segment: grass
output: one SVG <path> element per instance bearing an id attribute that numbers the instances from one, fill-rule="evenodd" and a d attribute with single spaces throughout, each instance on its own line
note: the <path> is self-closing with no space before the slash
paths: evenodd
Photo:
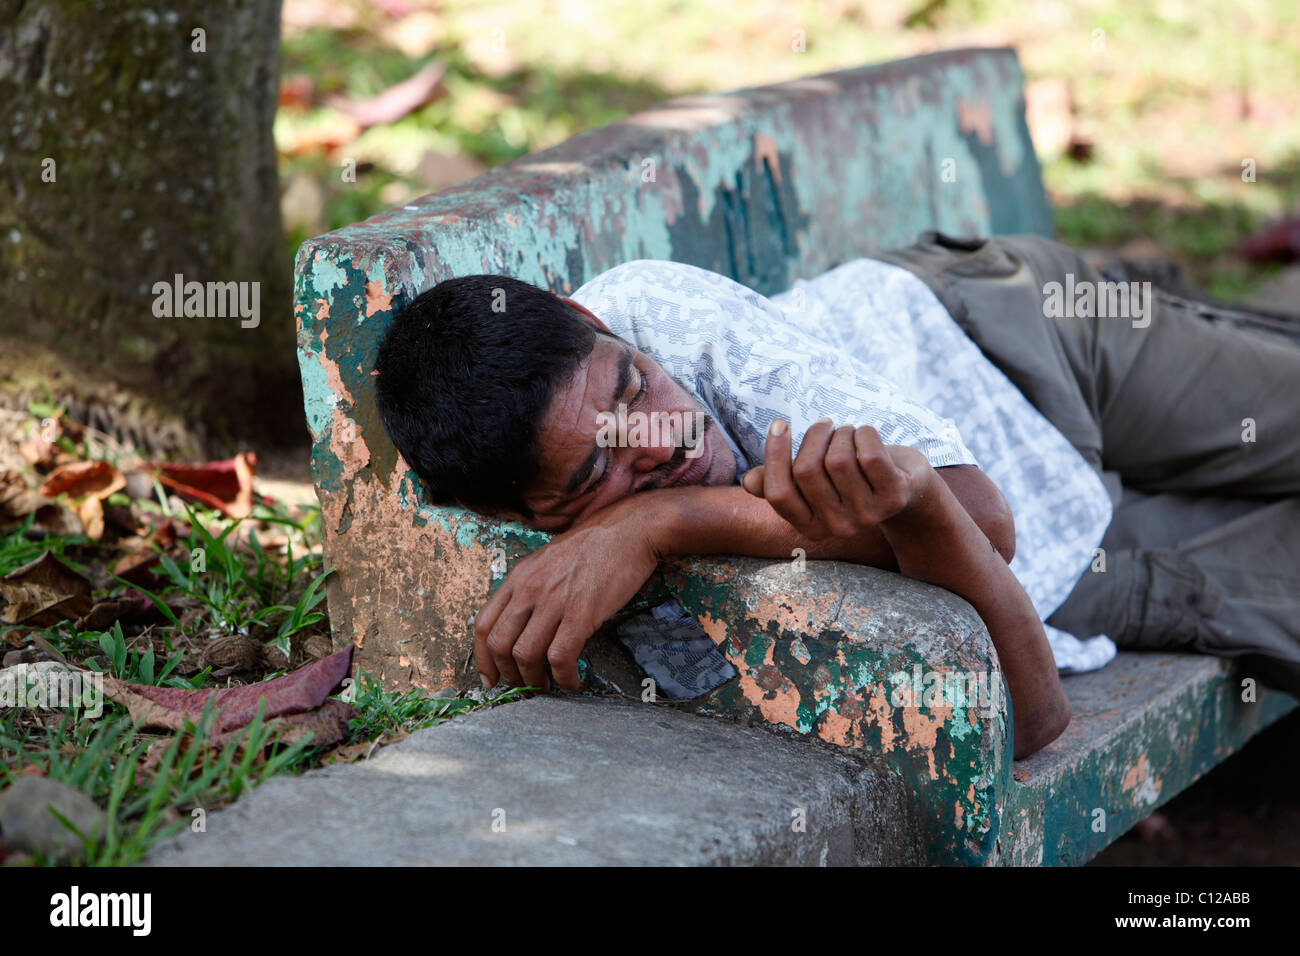
<path id="1" fill-rule="evenodd" d="M 77 720 L 71 711 L 60 720 L 16 726 L 17 716 L 0 719 L 0 745 L 17 755 L 17 770 L 0 765 L 0 786 L 7 786 L 27 764 L 39 765 L 47 778 L 80 789 L 105 810 L 105 830 L 98 842 L 78 832 L 66 818 L 59 821 L 82 837 L 87 865 L 128 865 L 139 861 L 150 847 L 182 830 L 190 821 L 194 809 L 211 810 L 228 803 L 245 790 L 300 763 L 308 745 L 302 741 L 279 748 L 267 758 L 262 753 L 274 744 L 274 732 L 266 725 L 261 708 L 252 723 L 217 749 L 206 742 L 214 713 L 210 707 L 197 724 L 188 725 L 185 732 L 163 737 L 138 734 L 124 710 L 115 706 L 99 721 Z M 39 866 L 53 862 L 38 856 L 32 861 Z M 161 744 L 161 752 L 148 757 Z"/>
<path id="2" fill-rule="evenodd" d="M 85 865 L 111 866 L 135 864 L 152 848 L 277 773 L 301 773 L 318 765 L 332 748 L 312 747 L 310 738 L 282 746 L 260 712 L 249 725 L 216 748 L 207 742 L 213 715 L 210 707 L 196 725 L 188 724 L 182 733 L 159 735 L 135 731 L 125 709 L 109 702 L 101 720 L 78 720 L 73 712 L 38 717 L 16 710 L 0 716 L 0 748 L 7 754 L 0 766 L 0 789 L 7 786 L 30 766 L 39 767 L 45 777 L 83 791 L 105 811 L 106 828 L 99 842 L 79 833 L 67 820 L 62 823 L 83 838 Z M 358 714 L 350 722 L 350 745 L 373 744 L 440 723 L 480 706 L 490 706 L 516 699 L 522 688 L 485 700 L 427 698 L 415 691 L 386 692 L 365 672 L 357 679 L 366 688 L 352 700 Z M 52 865 L 54 861 L 35 857 L 33 865 Z"/>
<path id="3" fill-rule="evenodd" d="M 109 632 L 81 632 L 74 635 L 74 639 L 86 642 L 95 641 L 109 660 L 107 668 L 94 659 L 87 663 L 91 669 L 122 680 L 156 686 L 167 686 L 194 689 L 198 688 L 211 668 L 207 668 L 192 680 L 171 676 L 184 657 L 184 651 L 177 651 L 162 666 L 160 670 L 156 669 L 155 653 L 152 645 L 142 651 L 137 647 L 128 647 L 119 620 Z"/>
<path id="4" fill-rule="evenodd" d="M 218 681 L 202 656 L 206 641 L 236 633 L 282 650 L 287 661 L 296 654 L 291 640 L 322 631 L 328 624 L 325 584 L 332 570 L 323 567 L 319 508 L 290 508 L 261 499 L 248 517 L 235 519 L 169 496 L 155 482 L 152 500 L 116 495 L 107 502 L 140 518 L 173 519 L 187 528 L 167 549 L 154 543 L 158 568 L 152 583 L 143 587 L 110 571 L 120 551 L 136 545 L 42 532 L 30 514 L 0 540 L 0 575 L 50 552 L 92 581 L 92 601 L 122 597 L 129 588 L 146 595 L 156 608 L 162 623 L 126 624 L 120 618 L 103 630 L 80 628 L 72 620 L 50 627 L 0 626 L 3 648 L 50 646 L 71 663 L 129 682 L 186 689 L 218 688 L 233 678 Z M 99 842 L 86 842 L 86 864 L 123 866 L 137 861 L 154 845 L 194 823 L 194 810 L 216 810 L 275 773 L 300 773 L 329 762 L 358 760 L 418 729 L 432 726 L 476 708 L 514 700 L 524 688 L 486 699 L 428 697 L 419 691 L 387 692 L 369 674 L 361 673 L 336 696 L 354 707 L 345 740 L 332 746 L 315 745 L 308 739 L 285 744 L 261 716 L 219 745 L 210 740 L 211 712 L 179 733 L 136 729 L 124 706 L 105 699 L 100 717 L 72 709 L 8 708 L 0 711 L 0 789 L 24 773 L 35 772 L 83 791 L 106 813 L 106 830 Z M 84 458 L 92 452 L 85 443 L 70 443 L 65 450 Z M 278 677 L 267 665 L 260 680 Z"/>
<path id="5" fill-rule="evenodd" d="M 282 155 L 282 173 L 308 175 L 322 182 L 323 225 L 329 230 L 363 219 L 431 190 L 417 163 L 427 153 L 464 156 L 488 169 L 677 95 L 765 84 L 958 46 L 1015 45 L 1029 84 L 1053 82 L 1068 85 L 1075 132 L 1093 145 L 1092 158 L 1080 163 L 1039 144 L 1046 185 L 1056 210 L 1059 238 L 1071 245 L 1113 249 L 1138 238 L 1153 240 L 1184 262 L 1199 283 L 1223 299 L 1246 296 L 1273 274 L 1234 255 L 1242 237 L 1300 204 L 1300 126 L 1292 122 L 1294 90 L 1300 86 L 1300 19 L 1291 0 L 1204 0 L 1195 4 L 1093 0 L 1087 4 L 1048 0 L 941 0 L 902 5 L 850 0 L 827 4 L 759 0 L 745 7 L 719 0 L 604 5 L 538 0 L 445 0 L 411 5 L 435 13 L 439 29 L 421 50 L 402 46 L 399 20 L 366 3 L 336 0 L 332 9 L 351 11 L 351 25 L 339 30 L 319 26 L 287 31 L 282 41 L 283 74 L 312 76 L 320 90 L 367 97 L 410 75 L 431 58 L 447 65 L 446 96 L 387 126 L 374 128 L 336 150 Z M 277 117 L 276 138 L 285 148 L 303 128 L 328 121 L 328 107 L 284 107 Z M 353 156 L 369 164 L 354 184 L 340 182 L 338 157 Z M 1246 156 L 1259 164 L 1256 183 L 1242 183 L 1239 166 Z M 294 251 L 309 231 L 290 222 L 290 249 Z M 795 29 L 807 37 L 803 52 L 791 49 Z"/>

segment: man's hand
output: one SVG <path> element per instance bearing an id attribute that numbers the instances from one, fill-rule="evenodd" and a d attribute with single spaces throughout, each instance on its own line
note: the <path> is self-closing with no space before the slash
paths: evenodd
<path id="1" fill-rule="evenodd" d="M 503 679 L 513 686 L 532 686 L 548 689 L 547 663 L 560 687 L 576 691 L 580 685 L 576 659 L 592 634 L 632 598 L 654 571 L 662 555 L 653 534 L 657 524 L 647 513 L 644 494 L 618 502 L 597 512 L 520 561 L 476 615 L 474 627 L 476 667 L 485 686 L 492 687 Z"/>
<path id="2" fill-rule="evenodd" d="M 1006 561 L 921 453 L 907 447 L 882 445 L 875 429 L 846 427 L 833 431 L 830 421 L 817 422 L 806 434 L 795 462 L 790 462 L 791 439 L 784 422 L 777 420 L 768 434 L 764 465 L 741 478 L 746 490 L 763 498 L 804 536 L 819 540 L 829 535 L 839 539 L 853 538 L 869 527 L 877 527 L 895 556 L 901 574 L 943 587 L 966 599 L 982 617 L 992 639 L 1011 692 L 1015 759 L 1026 757 L 1059 736 L 1070 721 L 1070 711 L 1038 613 Z"/>
<path id="3" fill-rule="evenodd" d="M 907 446 L 885 446 L 874 428 L 868 426 L 835 428 L 829 418 L 818 421 L 805 433 L 797 459 L 791 462 L 792 440 L 786 421 L 775 420 L 766 439 L 764 464 L 744 474 L 741 485 L 750 493 L 766 499 L 777 512 L 803 535 L 817 542 L 830 537 L 849 538 L 880 525 L 923 500 L 937 476 L 922 453 Z"/>

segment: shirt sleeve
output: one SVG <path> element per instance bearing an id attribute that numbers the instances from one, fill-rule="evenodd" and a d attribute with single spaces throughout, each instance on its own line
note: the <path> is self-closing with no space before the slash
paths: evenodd
<path id="1" fill-rule="evenodd" d="M 903 389 L 833 343 L 814 336 L 792 323 L 784 312 L 765 297 L 724 276 L 697 267 L 671 262 L 636 260 L 607 271 L 580 288 L 572 297 L 603 320 L 611 331 L 653 359 L 689 391 L 720 424 L 738 462 L 737 476 L 762 462 L 767 428 L 778 416 L 789 421 L 796 454 L 803 435 L 818 418 L 829 417 L 837 424 L 871 425 L 886 443 L 917 448 L 934 467 L 978 463 L 953 422 L 907 397 Z"/>

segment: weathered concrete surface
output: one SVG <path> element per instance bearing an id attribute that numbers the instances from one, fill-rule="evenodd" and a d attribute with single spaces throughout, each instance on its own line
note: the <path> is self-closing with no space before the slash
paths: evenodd
<path id="1" fill-rule="evenodd" d="M 1296 701 L 1281 692 L 1259 689 L 1254 703 L 1243 700 L 1243 681 L 1252 675 L 1227 660 L 1199 655 L 1122 653 L 1101 671 L 1069 678 L 1064 682 L 1074 716 L 1064 735 L 1047 748 L 1014 765 L 1014 782 L 1001 808 L 1000 839 L 992 861 L 1010 865 L 1078 865 L 1086 861 L 1245 744 L 1248 739 L 1292 709 Z"/>
<path id="2" fill-rule="evenodd" d="M 654 582 L 662 593 L 675 593 L 740 673 L 736 679 L 685 706 L 698 712 L 788 727 L 833 744 L 878 755 L 893 774 L 911 783 L 918 803 L 926 807 L 928 841 L 911 849 L 912 860 L 941 860 L 969 865 L 992 854 L 998 831 L 993 809 L 1009 785 L 1010 726 L 1001 667 L 985 627 L 972 606 L 949 592 L 877 569 L 834 562 L 810 562 L 802 572 L 789 562 L 694 558 L 664 568 Z M 978 676 L 992 695 L 925 693 L 925 684 L 912 688 L 913 678 L 935 687 L 967 675 Z"/>
<path id="3" fill-rule="evenodd" d="M 687 713 L 675 707 L 595 697 L 543 697 L 477 712 L 414 735 L 361 764 L 275 778 L 208 819 L 206 833 L 184 833 L 150 854 L 150 865 L 405 865 L 1004 864 L 1080 864 L 1293 706 L 1288 697 L 1265 691 L 1252 705 L 1240 701 L 1240 677 L 1221 660 L 1191 655 L 1123 654 L 1105 670 L 1065 681 L 1075 718 L 1064 737 L 1014 768 L 1015 782 L 997 792 L 989 821 L 996 838 L 986 858 L 971 856 L 967 831 L 937 813 L 930 792 L 895 770 L 886 756 Z M 1094 829 L 1097 807 L 1105 811 L 1105 829 Z M 492 829 L 504 812 L 505 830 Z M 794 826 L 801 807 L 805 829 Z"/>
<path id="4" fill-rule="evenodd" d="M 472 686 L 475 676 L 466 663 L 471 614 L 486 596 L 494 555 L 513 560 L 544 544 L 548 536 L 428 504 L 414 475 L 388 442 L 374 408 L 371 372 L 379 343 L 395 312 L 422 290 L 449 276 L 499 271 L 564 292 L 628 258 L 673 259 L 711 268 L 769 294 L 848 259 L 910 240 L 922 229 L 936 227 L 957 232 L 1050 232 L 1048 207 L 1024 119 L 1021 73 L 1012 50 L 952 51 L 735 93 L 677 99 L 491 172 L 467 184 L 306 242 L 298 254 L 295 289 L 299 355 L 308 425 L 314 438 L 313 475 L 322 507 L 329 560 L 331 618 L 337 642 L 356 641 L 360 665 L 392 686 Z"/>
<path id="5" fill-rule="evenodd" d="M 148 856 L 151 865 L 561 865 L 854 864 L 902 862 L 901 851 L 917 841 L 918 809 L 905 782 L 848 756 L 845 751 L 652 705 L 588 697 L 544 697 L 475 713 L 413 735 L 362 764 L 273 778 L 225 810 L 208 815 L 206 833 L 185 832 Z"/>

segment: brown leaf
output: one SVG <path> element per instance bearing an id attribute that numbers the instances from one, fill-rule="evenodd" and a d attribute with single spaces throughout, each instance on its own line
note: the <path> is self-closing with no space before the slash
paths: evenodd
<path id="1" fill-rule="evenodd" d="M 268 727 L 279 730 L 278 741 L 286 745 L 295 743 L 311 735 L 310 746 L 332 746 L 347 738 L 349 731 L 349 720 L 357 713 L 354 707 L 340 700 L 326 700 L 320 707 L 307 712 L 282 716 L 268 723 Z M 241 731 L 235 730 L 212 739 L 215 746 L 223 746 L 230 736 Z"/>
<path id="2" fill-rule="evenodd" d="M 219 510 L 228 517 L 240 518 L 251 514 L 253 498 L 252 478 L 257 464 L 256 453 L 246 452 L 227 460 L 198 465 L 182 465 L 166 464 L 155 466 L 161 483 L 182 497 L 197 501 Z"/>
<path id="3" fill-rule="evenodd" d="M 304 713 L 317 707 L 339 688 L 351 665 L 352 645 L 331 656 L 283 676 L 257 684 L 212 690 L 190 690 L 150 686 L 117 680 L 111 677 L 104 677 L 105 695 L 126 708 L 138 726 L 180 730 L 186 722 L 197 723 L 208 701 L 213 700 L 216 713 L 211 732 L 221 734 L 245 726 L 255 718 L 259 700 L 265 699 L 265 717 L 269 719 L 289 714 Z"/>
<path id="4" fill-rule="evenodd" d="M 104 461 L 80 461 L 55 468 L 40 486 L 40 493 L 51 499 L 64 492 L 73 500 L 90 494 L 101 500 L 126 486 L 125 478 L 111 463 Z"/>
<path id="5" fill-rule="evenodd" d="M 321 764 L 338 763 L 351 763 L 363 759 L 369 759 L 375 752 L 383 747 L 402 741 L 410 735 L 405 729 L 383 733 L 376 739 L 368 741 L 361 741 L 336 747 L 321 757 Z"/>
<path id="6" fill-rule="evenodd" d="M 84 576 L 68 567 L 50 552 L 45 552 L 41 557 L 11 572 L 0 580 L 0 594 L 8 603 L 3 616 L 4 622 L 16 624 L 31 624 L 38 627 L 52 626 L 66 620 L 74 620 L 88 614 L 91 608 L 91 584 Z"/>
<path id="7" fill-rule="evenodd" d="M 78 536 L 84 534 L 84 526 L 75 511 L 61 504 L 48 503 L 35 510 L 33 527 L 50 534 L 67 537 Z"/>
<path id="8" fill-rule="evenodd" d="M 35 468 L 42 470 L 47 470 L 56 466 L 58 457 L 62 453 L 62 449 L 53 443 L 45 440 L 39 436 L 20 443 L 18 447 L 19 453 Z"/>
<path id="9" fill-rule="evenodd" d="M 287 667 L 289 662 L 278 648 L 239 634 L 231 635 L 227 634 L 210 640 L 202 649 L 203 662 L 213 667 L 213 677 L 235 676 L 245 678 L 259 678 L 269 672 Z"/>
<path id="10" fill-rule="evenodd" d="M 77 622 L 77 629 L 103 631 L 119 621 L 124 624 L 142 624 L 152 619 L 162 620 L 163 616 L 151 599 L 138 591 L 128 590 L 118 597 L 102 599 L 96 602 L 88 613 Z"/>
<path id="11" fill-rule="evenodd" d="M 142 585 L 147 585 L 153 577 L 153 568 L 160 562 L 160 553 L 150 548 L 138 550 L 128 554 L 117 561 L 113 568 L 114 575 L 133 584 Z"/>
<path id="12" fill-rule="evenodd" d="M 21 474 L 15 471 L 7 470 L 0 474 L 0 530 L 7 532 L 19 526 L 25 518 L 48 504 L 48 500 L 36 490 L 29 488 Z"/>

